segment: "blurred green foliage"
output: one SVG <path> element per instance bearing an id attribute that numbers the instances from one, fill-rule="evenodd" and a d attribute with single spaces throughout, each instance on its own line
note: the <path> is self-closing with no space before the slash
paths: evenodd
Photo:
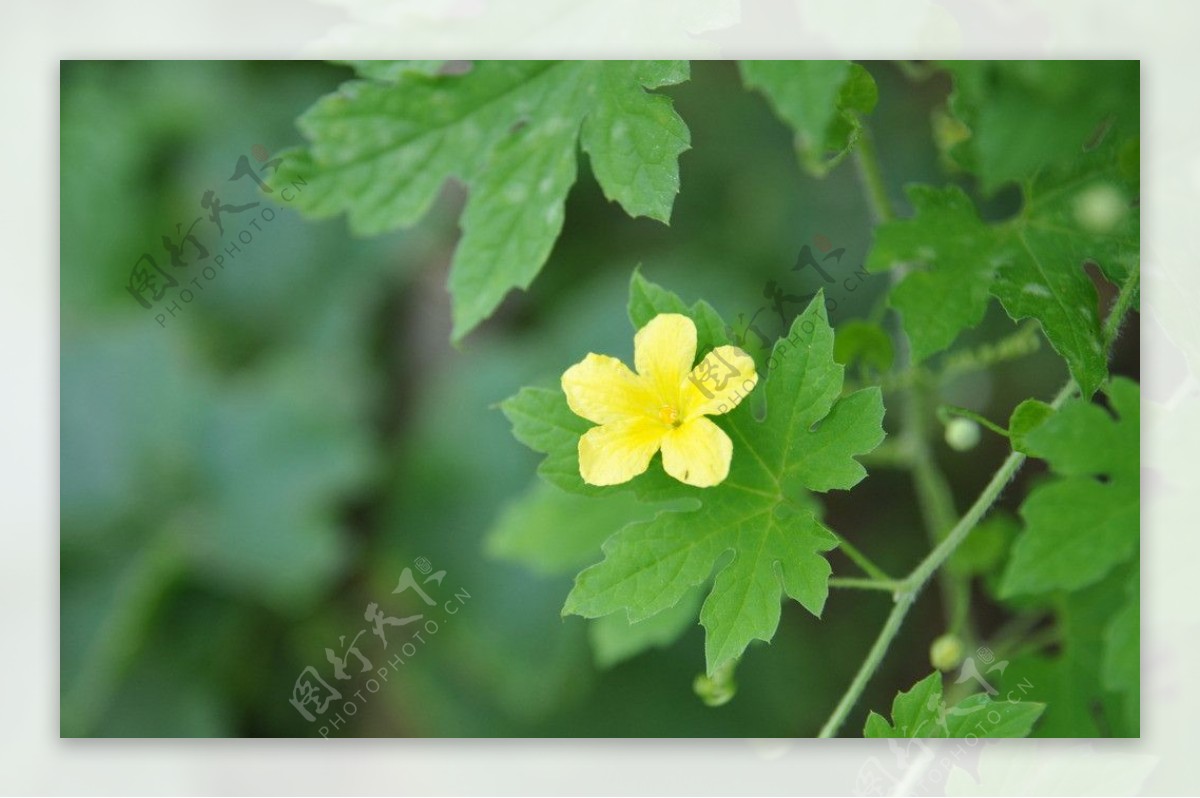
<path id="1" fill-rule="evenodd" d="M 737 697 L 717 709 L 704 706 L 691 687 L 705 663 L 699 626 L 669 646 L 631 656 L 613 631 L 560 612 L 574 566 L 599 559 L 598 532 L 580 512 L 550 499 L 528 506 L 538 456 L 514 441 L 496 404 L 526 383 L 549 384 L 586 350 L 626 355 L 625 292 L 633 266 L 692 301 L 706 297 L 725 318 L 779 332 L 763 297 L 768 280 L 800 295 L 822 287 L 819 275 L 790 270 L 802 245 L 829 242 L 847 249 L 837 276 L 853 276 L 871 244 L 871 221 L 853 170 L 844 164 L 819 181 L 799 169 L 792 136 L 762 96 L 746 91 L 733 64 L 696 62 L 688 83 L 663 89 L 691 130 L 670 226 L 629 216 L 607 200 L 586 167 L 568 196 L 563 230 L 539 279 L 454 349 L 445 283 L 465 193 L 451 183 L 416 228 L 369 239 L 351 237 L 343 217 L 314 223 L 231 175 L 244 154 L 254 166 L 299 140 L 294 120 L 351 74 L 347 67 L 306 63 L 65 63 L 61 74 L 61 731 L 64 736 L 314 736 L 320 732 L 289 703 L 298 676 L 311 665 L 333 682 L 324 651 L 368 628 L 363 609 L 373 601 L 392 616 L 421 612 L 419 597 L 391 593 L 402 573 L 423 558 L 447 576 L 426 588 L 442 602 L 460 590 L 471 596 L 453 617 L 436 607 L 439 630 L 370 694 L 352 659 L 349 685 L 367 698 L 332 736 L 786 736 L 812 734 L 827 714 L 890 608 L 886 594 L 835 593 L 820 621 L 788 602 L 768 657 L 752 646 L 737 671 Z M 945 74 L 914 83 L 889 64 L 867 64 L 880 90 L 872 120 L 893 197 L 903 182 L 942 181 L 931 121 L 951 91 Z M 830 495 L 825 519 L 896 573 L 911 567 L 926 550 L 906 475 L 879 469 L 851 494 Z M 1021 360 L 959 375 L 942 387 L 944 399 L 1004 417 L 1020 399 L 1048 395 L 1066 374 L 1061 361 L 1045 347 Z M 925 595 L 847 727 L 862 728 L 868 707 L 890 707 L 897 685 L 912 685 L 928 672 L 928 644 L 943 631 L 935 595 Z M 1007 450 L 1005 442 L 987 438 L 970 456 L 940 449 L 961 502 L 969 500 Z M 563 548 L 542 552 L 540 573 L 503 558 L 522 546 L 518 508 L 562 525 Z M 194 294 L 143 309 L 126 288 L 143 252 Z M 867 316 L 882 303 L 888 278 L 871 274 L 833 291 L 835 327 Z M 210 260 L 239 243 L 210 280 L 199 263 L 173 268 L 161 242 L 198 219 Z M 965 348 L 1012 332 L 1013 324 L 993 304 L 979 327 L 960 336 Z M 210 188 L 227 204 L 263 203 L 243 216 L 230 212 L 219 237 L 200 201 Z M 1104 626 L 1081 613 L 1068 644 L 1088 653 L 1105 646 Z M 367 631 L 359 645 L 376 670 L 398 653 Z M 1136 335 L 1122 340 L 1113 371 L 1136 375 Z M 978 611 L 985 625 L 1000 625 L 1008 610 L 985 592 Z M 239 241 L 246 220 L 266 206 L 276 215 Z M 1084 713 L 1097 675 L 1072 683 Z M 1111 658 L 1109 681 L 1127 679 L 1128 668 Z M 863 364 L 879 368 L 884 355 L 864 346 Z M 984 213 L 1004 213 L 1003 191 Z M 499 519 L 509 530 L 483 540 Z"/>

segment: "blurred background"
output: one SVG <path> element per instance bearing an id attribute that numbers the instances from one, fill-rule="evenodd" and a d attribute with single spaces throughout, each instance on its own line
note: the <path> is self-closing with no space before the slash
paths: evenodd
<path id="1" fill-rule="evenodd" d="M 834 591 L 820 622 L 789 601 L 773 643 L 751 647 L 738 670 L 739 694 L 719 709 L 703 705 L 691 685 L 704 666 L 702 629 L 697 625 L 672 644 L 625 657 L 599 656 L 584 619 L 559 615 L 574 572 L 550 555 L 520 555 L 520 522 L 536 492 L 536 455 L 515 441 L 496 404 L 526 384 L 553 379 L 588 351 L 630 354 L 625 292 L 633 267 L 690 301 L 705 297 L 732 323 L 739 318 L 779 332 L 763 292 L 771 281 L 798 296 L 826 287 L 838 328 L 877 311 L 888 277 L 856 275 L 870 246 L 872 223 L 851 163 L 818 181 L 801 173 L 788 131 L 758 95 L 745 91 L 731 62 L 693 62 L 691 81 L 667 90 L 691 130 L 693 149 L 681 157 L 682 184 L 670 225 L 630 218 L 603 198 L 582 155 L 562 237 L 530 292 L 512 295 L 494 318 L 453 349 L 445 282 L 464 192 L 448 184 L 434 210 L 416 228 L 370 239 L 351 238 L 342 218 L 310 223 L 253 184 L 274 153 L 299 142 L 295 116 L 351 75 L 347 68 L 306 62 L 63 62 L 61 76 L 61 733 L 65 736 L 318 736 L 465 736 L 809 736 L 815 734 L 873 640 L 891 604 L 886 594 Z M 890 64 L 871 64 L 881 98 L 870 122 L 892 197 L 902 207 L 904 182 L 945 183 L 930 120 L 950 88 L 943 74 L 914 79 Z M 877 467 L 853 493 L 826 496 L 826 521 L 892 573 L 909 570 L 928 548 L 906 474 Z M 1045 344 L 1025 357 L 946 381 L 942 398 L 1003 421 L 1021 398 L 1051 396 L 1067 374 L 1061 360 Z M 857 734 L 868 708 L 889 708 L 893 695 L 929 672 L 928 646 L 943 629 L 936 584 L 930 586 L 844 730 Z M 990 435 L 971 453 L 937 449 L 963 509 L 1008 451 L 1004 440 Z M 292 700 L 308 668 L 344 696 L 311 722 Z M 845 248 L 829 286 L 812 269 L 792 270 L 802 246 Z M 963 341 L 968 346 L 1018 331 L 994 304 L 988 318 Z M 438 626 L 410 651 L 401 648 L 398 622 L 419 613 Z M 977 584 L 976 615 L 983 631 L 1001 624 L 1007 613 Z M 1137 325 L 1130 323 L 1113 371 L 1137 377 Z M 1002 192 L 984 207 L 997 218 L 1013 211 L 1018 198 Z M 1003 501 L 1012 509 L 1040 470 L 1031 466 Z M 331 729 L 329 718 L 358 690 L 354 713 Z M 386 648 L 365 611 L 372 602 L 383 612 Z M 407 569 L 434 605 L 414 590 L 393 593 Z M 326 648 L 343 660 L 352 680 L 336 681 Z M 833 554 L 834 573 L 853 573 L 848 560 Z M 219 201 L 223 233 L 209 219 Z"/>

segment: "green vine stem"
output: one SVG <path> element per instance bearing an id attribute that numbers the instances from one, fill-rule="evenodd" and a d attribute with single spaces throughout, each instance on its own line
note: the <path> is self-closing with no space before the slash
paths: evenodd
<path id="1" fill-rule="evenodd" d="M 969 350 L 947 354 L 936 371 L 918 367 L 910 367 L 900 371 L 884 375 L 876 384 L 887 393 L 901 392 L 909 389 L 917 381 L 927 377 L 939 384 L 950 378 L 987 369 L 999 363 L 1020 359 L 1041 350 L 1041 341 L 1038 323 L 1032 322 L 1021 326 L 1013 333 L 993 343 L 983 344 Z M 844 389 L 848 394 L 866 385 L 860 380 L 848 380 Z M 880 318 L 872 316 L 870 320 L 880 324 Z"/>
<path id="2" fill-rule="evenodd" d="M 903 588 L 903 584 L 900 580 L 884 579 L 870 579 L 835 577 L 831 577 L 828 582 L 830 588 L 842 588 L 885 591 L 894 593 Z"/>
<path id="3" fill-rule="evenodd" d="M 930 437 L 934 383 L 925 377 L 924 371 L 913 366 L 916 377 L 910 385 L 904 405 L 903 436 L 904 447 L 910 455 L 908 466 L 913 478 L 922 515 L 931 543 L 935 545 L 944 538 L 957 519 L 952 492 L 948 481 L 938 465 L 929 441 Z M 896 218 L 888 197 L 879 162 L 869 131 L 865 129 L 855 151 L 855 159 L 873 214 L 881 224 Z M 944 610 L 949 631 L 973 639 L 969 622 L 970 585 L 967 579 L 948 572 L 939 575 Z M 893 271 L 893 281 L 901 276 Z"/>
<path id="4" fill-rule="evenodd" d="M 838 538 L 838 546 L 853 562 L 875 581 L 890 582 L 896 582 L 890 576 L 874 563 L 840 534 L 833 532 L 834 536 Z"/>
<path id="5" fill-rule="evenodd" d="M 864 185 L 872 212 L 878 222 L 885 223 L 895 218 L 875 151 L 872 136 L 864 124 L 855 148 L 855 161 L 861 179 Z"/>
<path id="6" fill-rule="evenodd" d="M 941 405 L 938 409 L 937 416 L 944 421 L 953 416 L 965 418 L 973 421 L 999 435 L 1006 437 L 1010 436 L 1009 431 L 976 412 L 968 409 L 952 405 Z"/>
<path id="7" fill-rule="evenodd" d="M 1106 354 L 1110 352 L 1119 332 L 1124 319 L 1137 297 L 1140 283 L 1140 261 L 1135 261 L 1125 282 L 1122 286 L 1104 325 L 1103 337 Z"/>
<path id="8" fill-rule="evenodd" d="M 998 660 L 1009 659 L 1010 652 L 1032 631 L 1040 625 L 1048 621 L 1052 617 L 1046 612 L 1040 610 L 1017 615 L 1008 621 L 989 638 L 985 645 L 992 650 Z"/>
<path id="9" fill-rule="evenodd" d="M 1041 347 L 1040 324 L 1030 321 L 1024 323 L 1014 332 L 996 341 L 979 345 L 973 348 L 947 354 L 942 363 L 938 379 L 943 380 L 952 377 L 988 369 L 999 363 L 1018 359 L 1039 351 Z"/>
<path id="10" fill-rule="evenodd" d="M 1013 451 L 1005 459 L 970 507 L 939 540 L 927 556 L 902 580 L 894 594 L 895 603 L 872 647 L 818 735 L 825 739 L 836 734 L 878 668 L 922 589 L 984 517 L 1026 460 L 1024 453 Z M 953 503 L 944 477 L 933 461 L 927 438 L 929 380 L 917 378 L 913 381 L 905 408 L 905 445 L 912 457 L 912 471 L 923 513 L 931 530 L 941 530 L 954 515 Z M 881 222 L 894 218 L 869 134 L 866 130 L 855 151 L 855 157 L 874 216 Z M 1119 293 L 1103 327 L 1105 348 L 1109 350 L 1137 296 L 1139 273 L 1136 265 Z M 1074 381 L 1069 379 L 1050 403 L 1055 410 L 1078 391 Z M 854 580 L 854 587 L 873 589 L 882 579 Z M 852 587 L 846 580 L 840 580 L 843 587 Z M 899 277 L 894 270 L 893 281 Z"/>
<path id="11" fill-rule="evenodd" d="M 991 507 L 1027 458 L 1021 452 L 1011 452 L 1004 461 L 972 505 L 946 536 L 901 583 L 901 588 L 896 594 L 896 602 L 883 627 L 847 690 L 820 731 L 818 737 L 827 738 L 836 734 L 868 682 L 874 674 L 924 585 L 966 538 Z M 1069 380 L 1052 400 L 1051 406 L 1057 409 L 1076 391 L 1074 381 Z"/>
<path id="12" fill-rule="evenodd" d="M 922 380 L 913 386 L 904 404 L 904 432 L 912 458 L 910 468 L 919 505 L 931 545 L 935 546 L 944 540 L 958 519 L 949 482 L 938 465 L 930 443 L 932 387 Z M 948 632 L 964 637 L 969 645 L 974 645 L 974 635 L 969 622 L 970 586 L 967 578 L 943 570 L 939 575 L 943 606 Z"/>

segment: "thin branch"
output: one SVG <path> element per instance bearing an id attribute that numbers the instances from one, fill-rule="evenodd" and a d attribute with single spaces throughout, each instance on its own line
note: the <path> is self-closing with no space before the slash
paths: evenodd
<path id="1" fill-rule="evenodd" d="M 939 417 L 948 416 L 957 416 L 971 420 L 1004 437 L 1009 437 L 1009 431 L 1005 428 L 998 425 L 977 412 L 962 407 L 951 405 L 941 405 L 938 411 Z"/>
<path id="2" fill-rule="evenodd" d="M 847 540 L 838 533 L 832 532 L 838 540 L 839 548 L 857 565 L 867 574 L 875 580 L 892 582 L 896 581 Z"/>
<path id="3" fill-rule="evenodd" d="M 921 590 L 929 579 L 962 543 L 995 502 L 1026 459 L 1025 454 L 1013 451 L 1004 461 L 972 505 L 940 544 L 924 558 L 903 582 L 903 589 L 897 593 L 895 604 L 874 644 L 856 674 L 849 687 L 820 731 L 818 737 L 831 737 L 835 735 L 881 662 Z M 1050 404 L 1057 409 L 1077 390 L 1074 382 L 1069 380 Z"/>
<path id="4" fill-rule="evenodd" d="M 1105 352 L 1110 352 L 1119 332 L 1122 323 L 1137 295 L 1140 282 L 1140 261 L 1135 261 L 1128 277 L 1122 286 L 1104 325 L 1103 336 Z"/>
<path id="5" fill-rule="evenodd" d="M 903 583 L 898 580 L 863 579 L 859 578 L 831 577 L 828 582 L 830 588 L 840 588 L 884 591 L 894 593 L 903 588 Z"/>
<path id="6" fill-rule="evenodd" d="M 888 196 L 870 132 L 864 126 L 855 148 L 855 160 L 873 214 L 880 223 L 885 223 L 895 219 L 895 214 Z"/>

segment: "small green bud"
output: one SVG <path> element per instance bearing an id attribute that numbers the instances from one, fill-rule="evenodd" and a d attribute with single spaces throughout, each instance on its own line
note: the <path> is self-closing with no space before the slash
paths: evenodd
<path id="1" fill-rule="evenodd" d="M 694 692 L 708 707 L 719 707 L 729 702 L 736 695 L 737 687 L 734 677 L 734 670 L 736 666 L 736 660 L 719 667 L 711 677 L 704 673 L 697 675 L 693 683 Z"/>
<path id="2" fill-rule="evenodd" d="M 947 633 L 934 640 L 930 648 L 930 659 L 932 666 L 941 671 L 950 671 L 957 667 L 963 660 L 964 650 L 963 643 L 955 634 Z"/>
<path id="3" fill-rule="evenodd" d="M 946 424 L 945 433 L 946 443 L 955 450 L 960 452 L 972 450 L 978 443 L 981 437 L 980 426 L 975 421 L 965 418 L 957 417 L 952 419 Z"/>

